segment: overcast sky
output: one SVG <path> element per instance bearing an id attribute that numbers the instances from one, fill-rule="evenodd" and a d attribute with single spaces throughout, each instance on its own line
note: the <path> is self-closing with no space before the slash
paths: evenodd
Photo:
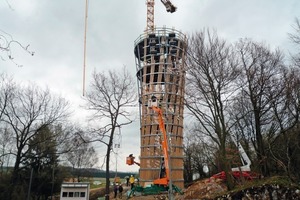
<path id="1" fill-rule="evenodd" d="M 6 58 L 2 51 L 0 55 L 5 59 L 0 61 L 0 71 L 12 75 L 17 82 L 33 82 L 43 87 L 47 86 L 54 92 L 63 96 L 72 103 L 76 113 L 73 120 L 82 123 L 86 121 L 82 109 L 78 106 L 83 105 L 82 97 L 83 57 L 85 0 L 0 0 L 0 31 L 12 35 L 14 39 L 20 42 L 25 46 L 30 45 L 28 50 L 36 52 L 33 57 L 15 46 L 12 47 L 15 62 L 24 67 L 18 67 Z M 178 7 L 178 11 L 172 14 L 166 12 L 164 7 L 159 0 L 156 0 L 155 11 L 155 26 L 160 27 L 165 26 L 179 30 L 187 34 L 191 34 L 206 28 L 215 29 L 221 37 L 232 43 L 236 42 L 238 39 L 247 37 L 259 42 L 264 42 L 272 48 L 278 47 L 286 52 L 293 51 L 293 45 L 289 42 L 287 34 L 293 32 L 292 26 L 296 17 L 300 19 L 300 0 L 175 0 L 171 1 Z M 146 26 L 146 9 L 145 0 L 89 0 L 88 13 L 86 72 L 86 86 L 90 83 L 91 74 L 94 70 L 101 71 L 109 69 L 121 69 L 124 65 L 135 75 L 135 61 L 133 51 L 135 39 L 143 32 Z M 124 160 L 131 152 L 138 157 L 140 151 L 139 124 L 138 120 L 128 127 L 121 130 L 122 138 L 121 148 L 118 157 L 118 169 L 122 171 L 139 171 L 137 166 L 127 167 Z M 104 149 L 97 143 L 98 155 L 102 158 Z M 115 170 L 115 160 L 110 169 Z"/>

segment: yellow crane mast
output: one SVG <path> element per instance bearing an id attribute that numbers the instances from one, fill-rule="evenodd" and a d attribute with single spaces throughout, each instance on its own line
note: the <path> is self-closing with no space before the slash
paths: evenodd
<path id="1" fill-rule="evenodd" d="M 146 31 L 154 31 L 154 10 L 155 0 L 146 0 L 147 10 L 147 24 Z M 177 9 L 177 7 L 173 5 L 171 1 L 167 0 L 161 0 L 161 1 L 164 5 L 166 7 L 166 11 L 172 13 L 176 11 Z"/>

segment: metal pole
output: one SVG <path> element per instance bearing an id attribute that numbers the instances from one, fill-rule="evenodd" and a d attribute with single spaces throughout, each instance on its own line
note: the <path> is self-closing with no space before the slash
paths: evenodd
<path id="1" fill-rule="evenodd" d="M 52 200 L 54 187 L 54 164 L 52 167 L 52 182 L 51 195 L 51 200 Z"/>
<path id="2" fill-rule="evenodd" d="M 31 168 L 30 182 L 29 185 L 28 191 L 27 200 L 30 200 L 30 196 L 31 188 L 32 180 L 33 172 L 33 168 Z"/>
<path id="3" fill-rule="evenodd" d="M 115 153 L 116 158 L 116 162 L 115 175 L 115 183 L 116 185 L 117 175 L 117 168 L 118 160 L 117 162 L 118 152 Z"/>

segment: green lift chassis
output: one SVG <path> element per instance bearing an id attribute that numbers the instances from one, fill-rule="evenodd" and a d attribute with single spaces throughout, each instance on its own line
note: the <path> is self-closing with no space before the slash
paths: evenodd
<path id="1" fill-rule="evenodd" d="M 142 195 L 142 196 L 153 195 L 157 195 L 164 194 L 168 193 L 169 187 L 165 187 L 165 186 L 150 184 L 152 185 L 144 187 L 140 186 L 134 186 L 132 190 L 131 189 L 127 197 L 127 199 L 128 199 L 133 196 L 137 196 Z M 172 189 L 176 192 L 182 195 L 184 193 L 181 190 L 181 189 L 174 185 L 172 185 Z"/>

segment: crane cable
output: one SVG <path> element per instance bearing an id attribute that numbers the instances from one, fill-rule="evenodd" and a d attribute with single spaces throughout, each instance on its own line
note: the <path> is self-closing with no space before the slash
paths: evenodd
<path id="1" fill-rule="evenodd" d="M 88 10 L 88 0 L 86 0 L 85 11 L 85 18 L 84 33 L 84 51 L 83 66 L 83 96 L 85 96 L 85 78 L 86 74 L 85 76 L 86 72 L 86 42 L 87 26 Z"/>

